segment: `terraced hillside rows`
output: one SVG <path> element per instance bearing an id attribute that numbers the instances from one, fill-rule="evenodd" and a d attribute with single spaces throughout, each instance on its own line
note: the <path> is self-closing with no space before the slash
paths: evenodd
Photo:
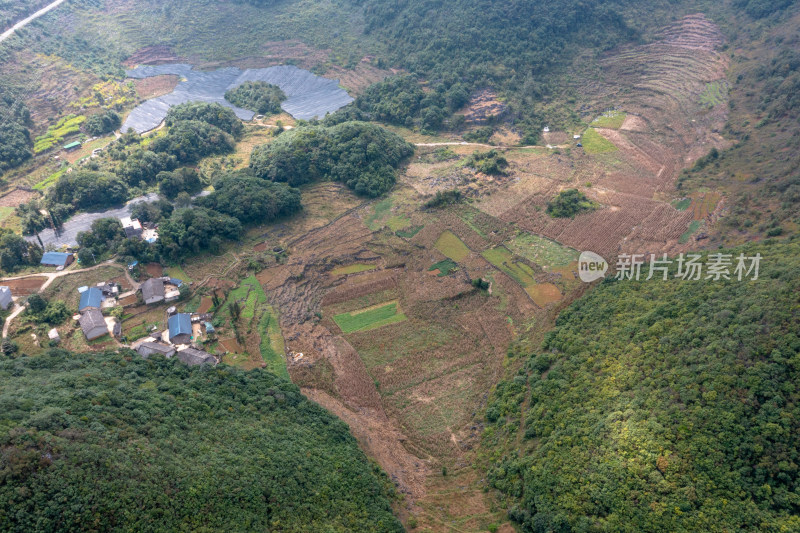
<path id="1" fill-rule="evenodd" d="M 598 113 L 587 117 L 589 127 L 584 133 L 586 148 L 571 146 L 567 154 L 508 151 L 511 179 L 480 199 L 479 208 L 504 220 L 577 249 L 595 251 L 613 260 L 619 252 L 650 253 L 681 250 L 693 243 L 683 239 L 692 220 L 691 213 L 676 209 L 669 203 L 678 173 L 712 148 L 723 148 L 727 144 L 717 132 L 724 126 L 728 107 L 723 101 L 709 108 L 708 86 L 723 87 L 727 58 L 718 51 L 723 39 L 718 27 L 701 14 L 686 17 L 666 28 L 650 44 L 625 47 L 609 53 L 596 64 L 583 70 L 576 87 L 595 109 L 616 109 L 616 117 L 626 116 L 619 122 Z M 598 210 L 569 219 L 554 219 L 545 213 L 547 202 L 565 188 L 578 188 L 601 206 Z M 595 138 L 603 142 L 608 149 L 588 149 Z"/>

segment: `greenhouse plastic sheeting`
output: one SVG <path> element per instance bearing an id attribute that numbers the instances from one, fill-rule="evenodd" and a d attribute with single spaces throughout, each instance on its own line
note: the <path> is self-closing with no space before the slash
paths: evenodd
<path id="1" fill-rule="evenodd" d="M 135 108 L 123 124 L 122 131 L 126 132 L 130 129 L 140 133 L 154 129 L 163 121 L 170 107 L 187 102 L 205 102 L 218 103 L 233 110 L 241 120 L 252 120 L 255 112 L 234 106 L 224 99 L 225 92 L 238 86 L 247 81 L 263 81 L 279 86 L 288 97 L 281 105 L 286 112 L 299 119 L 323 118 L 326 113 L 333 112 L 353 101 L 346 91 L 340 88 L 337 81 L 323 78 L 293 66 L 278 66 L 261 69 L 250 69 L 243 71 L 237 68 L 229 67 L 207 72 L 194 70 L 190 64 L 167 64 L 155 66 L 141 66 L 126 73 L 128 77 L 140 79 L 160 75 L 177 75 L 183 79 L 171 93 L 147 101 Z"/>

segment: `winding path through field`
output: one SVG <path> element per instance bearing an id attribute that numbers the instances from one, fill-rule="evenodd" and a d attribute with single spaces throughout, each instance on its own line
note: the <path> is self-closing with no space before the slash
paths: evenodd
<path id="1" fill-rule="evenodd" d="M 0 42 L 1 42 L 10 37 L 17 30 L 25 26 L 32 21 L 39 17 L 56 8 L 67 0 L 57 0 L 52 3 L 37 11 L 31 15 L 13 25 L 12 27 L 0 34 Z"/>
<path id="2" fill-rule="evenodd" d="M 81 269 L 70 270 L 66 270 L 58 272 L 37 273 L 0 279 L 0 284 L 6 281 L 16 280 L 34 277 L 46 277 L 47 279 L 37 292 L 42 293 L 55 279 L 65 276 L 93 270 L 106 266 L 118 267 L 124 270 L 125 275 L 127 279 L 132 285 L 134 290 L 138 289 L 139 284 L 132 279 L 126 268 L 114 263 L 114 260 L 108 260 L 93 266 Z M 6 339 L 11 321 L 25 309 L 24 305 L 16 304 L 14 311 L 6 319 L 3 325 L 2 337 Z"/>

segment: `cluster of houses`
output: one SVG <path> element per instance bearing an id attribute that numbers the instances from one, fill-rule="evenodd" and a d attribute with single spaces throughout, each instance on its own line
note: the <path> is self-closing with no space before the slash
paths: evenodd
<path id="1" fill-rule="evenodd" d="M 175 356 L 181 361 L 191 366 L 205 364 L 217 365 L 217 360 L 215 356 L 192 345 L 192 341 L 196 338 L 195 329 L 202 330 L 204 320 L 210 319 L 210 315 L 205 315 L 185 313 L 176 313 L 174 306 L 167 311 L 169 315 L 166 330 L 155 334 L 136 343 L 135 349 L 142 357 L 146 358 L 153 354 L 160 354 L 168 358 Z M 213 326 L 206 320 L 205 325 L 205 332 L 213 331 Z"/>
<path id="2" fill-rule="evenodd" d="M 80 287 L 78 290 L 80 294 L 78 322 L 85 337 L 90 341 L 109 334 L 118 339 L 121 334 L 121 324 L 116 317 L 102 315 L 102 309 L 116 305 L 119 289 L 118 285 L 107 283 L 100 283 L 94 287 Z M 51 335 L 51 340 L 55 340 Z"/>

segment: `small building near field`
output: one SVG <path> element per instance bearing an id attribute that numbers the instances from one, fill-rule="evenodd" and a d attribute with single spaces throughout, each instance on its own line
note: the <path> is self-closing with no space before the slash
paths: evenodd
<path id="1" fill-rule="evenodd" d="M 70 253 L 58 252 L 45 252 L 42 257 L 40 264 L 47 266 L 53 266 L 63 268 L 70 265 L 74 260 L 74 255 Z"/>
<path id="2" fill-rule="evenodd" d="M 158 342 L 144 342 L 138 346 L 136 350 L 143 358 L 147 359 L 150 355 L 157 354 L 163 355 L 164 357 L 169 358 L 173 356 L 176 352 L 174 347 Z"/>
<path id="3" fill-rule="evenodd" d="M 73 141 L 63 146 L 63 149 L 68 152 L 71 152 L 81 148 L 82 144 L 80 141 Z"/>
<path id="4" fill-rule="evenodd" d="M 98 287 L 91 287 L 84 291 L 80 295 L 79 308 L 79 312 L 83 313 L 85 310 L 92 309 L 100 309 L 104 298 L 103 293 Z"/>
<path id="5" fill-rule="evenodd" d="M 213 355 L 201 350 L 189 347 L 176 353 L 176 357 L 181 361 L 190 366 L 194 366 L 206 364 L 215 365 L 217 364 L 217 360 Z"/>
<path id="6" fill-rule="evenodd" d="M 99 309 L 91 308 L 82 314 L 79 323 L 86 339 L 90 341 L 106 335 L 109 331 L 104 317 Z"/>
<path id="7" fill-rule="evenodd" d="M 60 336 L 56 328 L 52 328 L 48 333 L 48 337 L 51 342 L 55 342 L 56 343 L 60 342 Z"/>
<path id="8" fill-rule="evenodd" d="M 137 237 L 141 238 L 143 233 L 143 229 L 142 225 L 138 219 L 133 219 L 130 217 L 124 217 L 120 219 L 120 221 L 123 227 L 126 237 L 129 238 Z"/>
<path id="9" fill-rule="evenodd" d="M 188 344 L 192 337 L 192 330 L 191 315 L 187 313 L 179 313 L 172 316 L 168 319 L 169 342 L 173 344 Z"/>
<path id="10" fill-rule="evenodd" d="M 8 286 L 0 286 L 0 308 L 6 310 L 13 304 L 11 291 Z"/>
<path id="11" fill-rule="evenodd" d="M 164 301 L 165 297 L 165 291 L 164 282 L 159 278 L 151 278 L 142 283 L 140 289 L 142 293 L 142 298 L 145 304 L 155 304 Z"/>

